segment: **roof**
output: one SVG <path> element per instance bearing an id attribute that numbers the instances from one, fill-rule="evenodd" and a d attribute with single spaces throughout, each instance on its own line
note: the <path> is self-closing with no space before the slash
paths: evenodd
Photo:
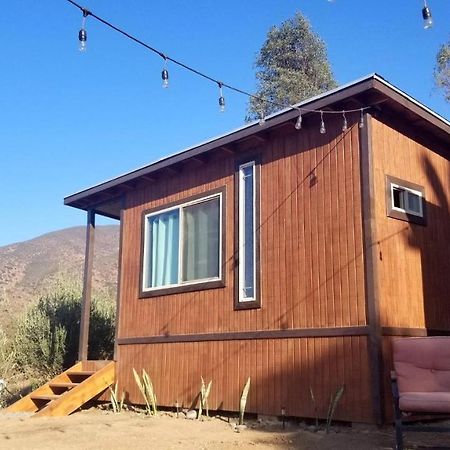
<path id="1" fill-rule="evenodd" d="M 93 209 L 98 214 L 118 219 L 120 217 L 121 197 L 126 190 L 133 189 L 138 182 L 154 180 L 157 173 L 162 170 L 169 170 L 182 164 L 189 160 L 202 160 L 207 153 L 219 148 L 231 151 L 231 147 L 239 141 L 250 139 L 257 139 L 271 130 L 279 127 L 289 122 L 295 123 L 299 113 L 295 107 L 311 110 L 330 110 L 339 111 L 374 106 L 392 117 L 401 115 L 419 131 L 426 132 L 445 144 L 450 145 L 450 122 L 390 83 L 380 76 L 374 73 L 350 83 L 311 98 L 267 117 L 264 125 L 260 126 L 258 122 L 249 123 L 239 128 L 222 135 L 188 148 L 130 172 L 111 179 L 73 194 L 64 199 L 64 204 L 73 207 L 85 210 Z"/>

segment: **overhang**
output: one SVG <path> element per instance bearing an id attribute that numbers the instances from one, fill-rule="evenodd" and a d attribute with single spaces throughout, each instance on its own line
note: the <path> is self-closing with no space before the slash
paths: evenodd
<path id="1" fill-rule="evenodd" d="M 263 127 L 256 121 L 218 137 L 188 148 L 140 168 L 71 195 L 64 199 L 64 204 L 83 210 L 93 210 L 98 214 L 119 220 L 123 194 L 127 191 L 135 188 L 138 183 L 154 181 L 162 170 L 173 170 L 178 173 L 180 167 L 191 160 L 203 162 L 210 152 L 218 150 L 232 152 L 237 143 L 250 139 L 262 140 L 271 131 L 291 123 L 293 127 L 299 113 L 296 108 L 288 108 L 267 117 Z M 415 128 L 418 135 L 427 135 L 442 146 L 450 145 L 450 123 L 445 119 L 375 73 L 294 105 L 309 110 L 338 111 L 370 107 L 380 116 L 399 119 Z M 305 117 L 309 114 L 304 112 Z"/>

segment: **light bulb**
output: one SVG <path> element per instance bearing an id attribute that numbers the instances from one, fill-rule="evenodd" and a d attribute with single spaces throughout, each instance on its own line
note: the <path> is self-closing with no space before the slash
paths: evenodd
<path id="1" fill-rule="evenodd" d="M 364 126 L 364 121 L 363 110 L 361 109 L 360 115 L 359 128 L 363 128 Z"/>
<path id="2" fill-rule="evenodd" d="M 323 118 L 323 112 L 321 112 L 321 119 L 320 130 L 320 134 L 325 134 L 326 132 L 326 130 Z"/>
<path id="3" fill-rule="evenodd" d="M 220 112 L 224 112 L 225 110 L 225 98 L 222 96 L 219 97 L 219 102 Z"/>
<path id="4" fill-rule="evenodd" d="M 161 77 L 163 81 L 162 86 L 164 88 L 168 88 L 169 84 L 169 74 L 167 69 L 163 69 L 161 73 Z"/>
<path id="5" fill-rule="evenodd" d="M 348 125 L 347 121 L 344 110 L 343 113 L 343 120 L 342 131 L 345 132 L 348 130 Z"/>
<path id="6" fill-rule="evenodd" d="M 298 130 L 300 130 L 302 127 L 302 117 L 301 113 L 300 113 L 295 124 L 295 128 Z"/>
<path id="7" fill-rule="evenodd" d="M 78 37 L 79 41 L 79 49 L 81 52 L 85 52 L 87 48 L 87 37 L 86 24 L 86 20 L 89 14 L 90 14 L 88 10 L 84 9 L 82 10 L 83 14 L 81 28 L 79 31 Z"/>
<path id="8" fill-rule="evenodd" d="M 87 48 L 87 33 L 85 29 L 83 28 L 81 29 L 80 29 L 78 37 L 79 39 L 79 49 L 81 52 L 85 52 Z"/>
<path id="9" fill-rule="evenodd" d="M 224 112 L 225 110 L 225 99 L 223 95 L 222 84 L 221 82 L 218 82 L 219 94 L 219 99 L 218 101 L 220 109 L 220 112 Z"/>
<path id="10" fill-rule="evenodd" d="M 426 4 L 422 10 L 422 15 L 424 22 L 424 29 L 428 29 L 432 27 L 433 25 L 433 21 L 430 9 L 429 8 Z"/>

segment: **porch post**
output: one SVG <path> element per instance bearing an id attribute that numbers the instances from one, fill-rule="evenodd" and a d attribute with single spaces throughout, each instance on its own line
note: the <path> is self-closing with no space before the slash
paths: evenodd
<path id="1" fill-rule="evenodd" d="M 95 221 L 95 211 L 90 209 L 87 212 L 86 242 L 85 257 L 83 284 L 83 289 L 81 311 L 79 343 L 78 360 L 80 361 L 84 361 L 88 359 L 88 346 L 89 332 L 90 310 L 91 302 L 92 280 L 93 257 L 94 253 Z"/>

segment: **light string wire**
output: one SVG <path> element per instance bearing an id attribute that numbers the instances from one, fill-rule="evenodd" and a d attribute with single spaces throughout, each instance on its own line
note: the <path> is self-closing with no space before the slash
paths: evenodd
<path id="1" fill-rule="evenodd" d="M 293 105 L 287 105 L 265 98 L 258 96 L 239 88 L 214 78 L 178 60 L 171 57 L 118 27 L 92 12 L 92 11 L 82 6 L 73 0 L 65 0 L 69 3 L 76 7 L 83 13 L 83 17 L 92 17 L 106 26 L 117 32 L 164 59 L 165 62 L 169 61 L 176 65 L 217 85 L 222 88 L 225 88 L 263 103 L 267 103 L 280 108 L 285 109 L 290 108 L 299 111 L 300 115 L 302 112 L 315 113 L 320 113 L 322 118 L 324 114 L 342 114 L 343 110 L 336 111 L 330 110 L 322 110 L 310 109 Z M 370 105 L 365 107 L 346 110 L 343 112 L 348 113 L 360 112 L 361 114 L 366 110 L 371 108 Z M 261 120 L 266 118 L 261 113 Z"/>

